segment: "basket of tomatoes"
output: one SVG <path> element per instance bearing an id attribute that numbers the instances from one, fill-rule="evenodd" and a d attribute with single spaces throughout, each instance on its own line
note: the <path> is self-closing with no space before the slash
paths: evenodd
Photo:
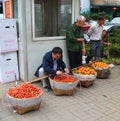
<path id="1" fill-rule="evenodd" d="M 100 61 L 95 61 L 97 62 L 92 62 L 91 65 L 96 71 L 97 73 L 97 78 L 108 78 L 110 76 L 111 72 L 111 71 L 108 64 L 104 62 Z"/>
<path id="2" fill-rule="evenodd" d="M 61 75 L 58 76 L 57 74 L 55 77 L 51 78 L 49 78 L 51 87 L 53 91 L 56 96 L 64 95 L 68 95 L 69 96 L 74 94 L 76 86 L 77 86 L 78 82 L 78 80 L 77 80 L 73 77 L 69 75 L 63 75 L 65 74 Z"/>
<path id="3" fill-rule="evenodd" d="M 24 84 L 20 85 L 16 87 L 10 88 L 7 92 L 6 97 L 6 101 L 11 104 L 16 111 L 20 114 L 24 114 L 26 112 L 39 109 L 40 108 L 41 100 L 42 90 L 39 88 L 30 84 Z"/>
<path id="4" fill-rule="evenodd" d="M 81 86 L 86 87 L 87 87 L 91 86 L 96 78 L 97 73 L 93 68 L 86 66 L 80 66 L 82 67 L 78 67 L 72 70 L 73 75 L 80 81 L 81 85 Z"/>

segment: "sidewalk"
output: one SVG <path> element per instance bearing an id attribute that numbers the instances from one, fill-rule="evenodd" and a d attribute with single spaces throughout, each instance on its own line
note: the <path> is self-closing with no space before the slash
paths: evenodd
<path id="1" fill-rule="evenodd" d="M 87 88 L 82 88 L 80 89 L 78 88 L 76 93 L 72 96 L 55 96 L 52 91 L 48 92 L 44 92 L 43 96 L 42 97 L 42 101 L 40 109 L 36 111 L 33 111 L 20 115 L 14 111 L 12 107 L 3 103 L 3 95 L 5 91 L 9 88 L 14 86 L 16 82 L 4 84 L 0 84 L 0 121 L 120 121 L 120 66 L 114 66 L 116 67 L 112 69 L 110 78 L 108 79 L 96 79 L 94 83 L 91 87 Z M 41 82 L 36 82 L 38 83 L 32 83 L 37 86 L 41 86 Z"/>

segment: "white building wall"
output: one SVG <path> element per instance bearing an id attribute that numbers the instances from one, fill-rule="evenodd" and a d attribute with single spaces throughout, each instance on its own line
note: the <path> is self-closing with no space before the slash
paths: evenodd
<path id="1" fill-rule="evenodd" d="M 37 67 L 41 64 L 43 55 L 48 51 L 52 49 L 53 47 L 58 46 L 62 48 L 63 50 L 63 58 L 67 65 L 68 65 L 68 60 L 66 52 L 66 49 L 65 40 L 52 40 L 54 41 L 50 40 L 52 41 L 47 42 L 49 41 L 43 42 L 32 42 L 34 43 L 30 45 L 28 51 L 28 70 L 29 74 L 28 76 L 30 80 L 32 78 L 35 71 Z"/>
<path id="2" fill-rule="evenodd" d="M 50 40 L 39 40 L 35 41 L 33 40 L 32 31 L 32 0 L 24 0 L 26 1 L 17 0 L 19 1 L 18 5 L 19 9 L 19 19 L 18 17 L 20 27 L 19 29 L 20 33 L 19 50 L 19 58 L 20 72 L 20 76 L 23 81 L 27 81 L 32 79 L 35 78 L 34 75 L 35 71 L 40 64 L 41 64 L 43 55 L 48 51 L 52 49 L 53 47 L 58 46 L 62 48 L 63 50 L 63 59 L 68 67 L 68 64 L 69 66 L 67 53 L 65 39 L 57 40 L 58 39 Z M 73 15 L 72 15 L 74 19 L 71 19 L 74 21 L 79 14 L 80 13 L 79 10 L 79 0 L 73 0 L 73 5 L 76 5 L 73 8 Z M 25 7 L 23 10 L 23 6 Z M 77 5 L 78 7 L 76 7 Z"/>
<path id="3" fill-rule="evenodd" d="M 18 38 L 19 48 L 18 55 L 19 65 L 20 79 L 24 81 L 27 81 L 28 79 L 28 69 L 27 54 L 27 37 L 26 22 L 26 8 L 25 1 L 18 0 L 18 22 L 19 26 L 18 30 L 19 32 L 19 40 Z"/>

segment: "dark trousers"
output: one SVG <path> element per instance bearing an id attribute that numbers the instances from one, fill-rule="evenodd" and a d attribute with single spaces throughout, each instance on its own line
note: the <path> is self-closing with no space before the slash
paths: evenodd
<path id="1" fill-rule="evenodd" d="M 78 67 L 82 65 L 82 53 L 78 52 L 76 52 L 68 51 L 69 62 L 70 64 L 70 69 L 72 69 Z"/>
<path id="2" fill-rule="evenodd" d="M 90 63 L 88 62 L 94 57 L 96 61 L 102 60 L 101 59 L 101 45 L 102 45 L 101 41 L 90 41 L 90 51 L 86 59 L 86 63 Z"/>

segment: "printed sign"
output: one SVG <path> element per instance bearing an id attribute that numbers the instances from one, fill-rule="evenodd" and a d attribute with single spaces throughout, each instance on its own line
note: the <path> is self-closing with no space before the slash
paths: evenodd
<path id="1" fill-rule="evenodd" d="M 80 0 L 81 5 L 81 9 L 80 13 L 84 14 L 82 13 L 86 14 L 89 14 L 90 12 L 90 0 Z"/>
<path id="2" fill-rule="evenodd" d="M 9 1 L 5 1 L 5 17 L 7 18 L 11 18 L 11 14 L 10 5 L 10 1 L 8 0 Z"/>

